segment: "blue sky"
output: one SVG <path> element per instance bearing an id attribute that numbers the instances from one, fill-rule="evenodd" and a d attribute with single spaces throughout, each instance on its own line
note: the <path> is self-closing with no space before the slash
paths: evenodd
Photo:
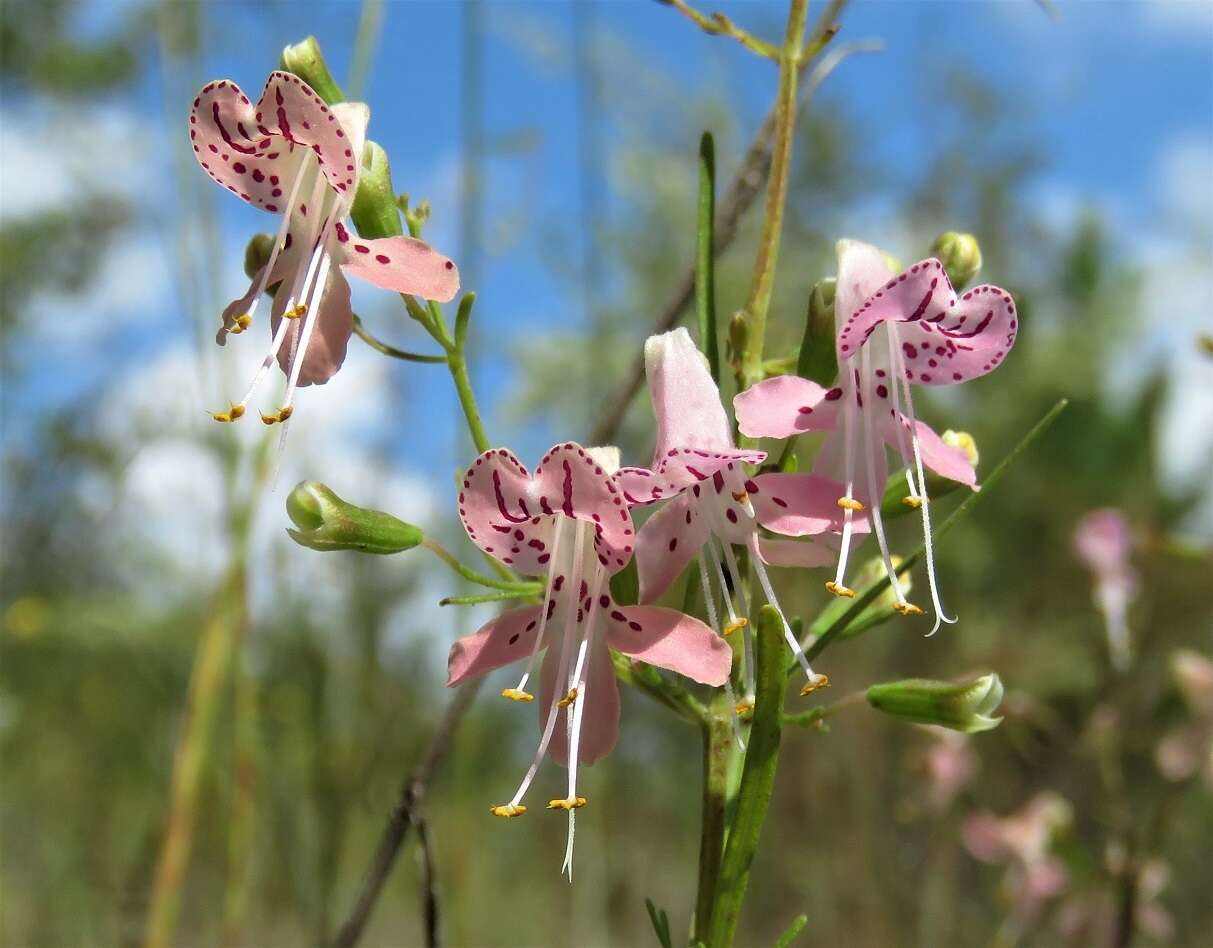
<path id="1" fill-rule="evenodd" d="M 1196 314 L 1213 312 L 1209 257 L 1213 252 L 1213 5 L 1205 0 L 1061 3 L 1062 19 L 1054 22 L 1030 0 L 951 2 L 858 0 L 845 13 L 841 40 L 879 37 L 886 51 L 850 60 L 829 79 L 821 98 L 859 117 L 872 138 L 862 144 L 869 156 L 910 176 L 929 162 L 938 125 L 932 94 L 945 66 L 970 71 L 1010 96 L 1023 139 L 1039 145 L 1049 159 L 1031 189 L 1042 210 L 1062 224 L 1087 203 L 1100 207 L 1118 229 L 1121 251 L 1156 269 L 1163 291 L 1194 278 L 1196 298 L 1184 302 Z M 77 186 L 96 187 L 97 166 L 77 142 L 55 145 L 71 123 L 101 129 L 93 143 L 139 135 L 140 147 L 112 157 L 99 176 L 139 202 L 144 214 L 134 235 L 110 249 L 112 256 L 86 306 L 60 299 L 40 299 L 36 321 L 49 327 L 29 341 L 29 359 L 53 360 L 58 370 L 25 379 L 5 396 L 8 409 L 49 406 L 108 382 L 128 385 L 129 372 L 186 343 L 182 288 L 169 234 L 181 219 L 168 141 L 182 133 L 189 92 L 173 101 L 185 77 L 166 79 L 153 59 L 135 90 L 77 117 L 27 101 L 5 101 L 3 212 L 54 202 Z M 501 1 L 482 5 L 485 132 L 492 139 L 525 129 L 538 145 L 523 155 L 491 161 L 486 216 L 492 225 L 508 219 L 514 231 L 477 276 L 480 326 L 504 345 L 517 344 L 528 332 L 582 319 L 580 294 L 552 271 L 577 267 L 582 248 L 565 244 L 569 260 L 547 261 L 543 229 L 560 220 L 576 234 L 582 173 L 575 133 L 577 98 L 571 70 L 577 11 L 569 2 L 517 3 Z M 389 148 L 398 189 L 431 198 L 436 216 L 427 236 L 437 247 L 456 253 L 457 186 L 462 4 L 387 1 L 366 96 L 372 107 L 371 135 Z M 646 112 L 651 127 L 674 126 L 684 103 L 708 91 L 730 103 L 745 141 L 769 106 L 776 70 L 727 39 L 704 35 L 672 10 L 647 0 L 598 0 L 580 13 L 612 60 L 599 74 L 601 98 Z M 255 93 L 284 44 L 310 33 L 319 37 L 339 79 L 348 73 L 361 4 L 294 0 L 266 7 L 227 2 L 204 3 L 208 32 L 203 69 L 197 80 L 231 77 Z M 392 366 L 384 378 L 409 392 L 406 414 L 393 431 L 406 467 L 434 444 L 434 420 L 453 431 L 456 420 L 440 369 Z M 245 238 L 272 222 L 214 188 L 227 244 L 222 285 L 202 306 L 214 310 L 243 290 L 240 261 Z M 217 400 L 216 378 L 234 392 L 258 354 L 247 346 L 242 355 L 204 353 L 200 398 Z M 744 26 L 775 39 L 783 27 L 781 4 L 736 2 L 717 5 Z M 364 295 L 355 299 L 386 337 L 421 348 L 426 342 L 408 321 Z M 326 391 L 304 392 L 291 438 L 322 446 L 325 435 L 306 419 Z M 479 371 L 488 413 L 512 381 L 506 368 Z M 101 28 L 130 5 L 116 2 L 87 6 L 84 29 Z M 524 432 L 522 452 L 535 451 L 546 436 L 577 437 L 581 432 Z M 877 211 L 863 222 L 873 240 L 897 228 Z M 456 461 L 454 434 L 439 458 L 443 471 Z M 192 409 L 183 389 L 153 395 Z M 608 121 L 601 134 L 607 148 L 623 133 Z M 732 173 L 737 154 L 721 157 L 722 177 Z M 187 423 L 191 431 L 206 419 L 198 411 Z M 671 251 L 680 266 L 686 247 Z"/>

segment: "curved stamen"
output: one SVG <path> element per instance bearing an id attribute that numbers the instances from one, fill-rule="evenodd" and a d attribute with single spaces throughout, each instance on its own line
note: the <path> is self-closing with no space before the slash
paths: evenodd
<path id="1" fill-rule="evenodd" d="M 922 489 L 920 494 L 924 539 L 924 547 L 929 589 L 936 617 L 936 621 L 927 636 L 932 636 L 937 632 L 941 623 L 955 624 L 957 617 L 948 617 L 944 611 L 938 591 L 933 550 L 933 541 L 929 510 L 929 503 L 919 441 L 917 434 L 917 425 L 909 382 L 906 376 L 906 369 L 899 350 L 895 350 L 896 361 L 894 371 L 903 387 L 910 425 L 910 437 L 918 483 Z"/>
<path id="2" fill-rule="evenodd" d="M 710 626 L 717 635 L 721 634 L 714 597 L 711 592 L 710 578 L 702 549 L 697 559 L 706 608 Z M 731 721 L 734 737 L 740 750 L 745 751 L 745 745 L 740 726 L 738 708 L 739 703 L 736 698 L 730 677 L 725 683 L 726 692 L 732 709 Z M 752 697 L 752 692 L 747 694 L 747 698 Z"/>
<path id="3" fill-rule="evenodd" d="M 751 536 L 750 545 L 751 559 L 768 604 L 775 608 L 779 616 L 786 639 L 807 678 L 807 683 L 801 690 L 801 695 L 806 695 L 817 689 L 828 686 L 829 682 L 828 677 L 813 671 L 804 652 L 794 634 L 779 603 L 759 554 L 757 533 Z"/>
<path id="4" fill-rule="evenodd" d="M 907 505 L 916 508 L 922 503 L 913 473 L 914 466 L 911 454 L 907 446 L 904 428 L 901 422 L 900 386 L 894 380 L 890 380 L 893 420 L 898 452 L 904 467 L 908 490 L 908 496 L 902 500 Z M 900 352 L 899 335 L 895 324 L 890 321 L 885 323 L 886 329 L 885 337 L 889 352 L 890 371 L 896 372 L 897 360 L 896 353 Z"/>

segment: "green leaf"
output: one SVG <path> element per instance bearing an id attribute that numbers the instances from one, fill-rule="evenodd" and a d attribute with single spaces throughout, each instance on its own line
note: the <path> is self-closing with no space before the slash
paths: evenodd
<path id="1" fill-rule="evenodd" d="M 808 915 L 802 914 L 795 918 L 789 926 L 779 938 L 775 941 L 774 948 L 787 948 L 796 937 L 804 928 L 807 924 L 808 920 Z"/>
<path id="2" fill-rule="evenodd" d="M 645 905 L 658 940 L 663 948 L 673 948 L 669 927 L 668 917 L 665 911 L 657 908 L 650 898 L 645 898 Z"/>

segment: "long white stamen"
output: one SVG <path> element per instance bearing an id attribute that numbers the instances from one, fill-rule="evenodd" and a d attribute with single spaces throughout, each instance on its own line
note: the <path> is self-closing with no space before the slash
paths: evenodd
<path id="1" fill-rule="evenodd" d="M 710 534 L 703 547 L 711 561 L 730 619 L 730 627 L 737 628 L 740 624 L 734 609 L 731 596 L 719 555 L 716 551 L 713 541 L 715 536 Z M 744 649 L 743 664 L 743 678 L 746 689 L 747 696 L 752 695 L 755 689 L 755 674 L 751 640 L 748 635 L 749 626 L 748 620 L 742 628 Z"/>
<path id="2" fill-rule="evenodd" d="M 856 408 L 850 382 L 844 373 L 843 378 L 843 408 L 842 413 L 844 448 L 845 500 L 854 501 L 854 456 L 855 416 Z M 834 583 L 838 587 L 843 587 L 853 531 L 853 508 L 847 505 L 844 510 L 844 522 Z M 841 371 L 846 372 L 845 366 Z"/>
<path id="3" fill-rule="evenodd" d="M 745 661 L 745 677 L 747 689 L 747 698 L 752 698 L 756 687 L 756 665 L 754 641 L 754 631 L 749 620 L 752 616 L 750 605 L 745 592 L 745 584 L 731 546 L 722 535 L 717 535 L 716 539 L 720 544 L 730 572 L 734 579 L 734 587 L 741 602 L 743 611 L 747 617 L 747 621 L 741 630 L 743 638 L 743 646 Z M 728 596 L 727 587 L 724 591 Z"/>
<path id="4" fill-rule="evenodd" d="M 751 537 L 750 552 L 755 571 L 768 603 L 775 608 L 779 616 L 786 639 L 810 684 L 824 683 L 823 678 L 812 670 L 807 658 L 790 626 L 778 601 L 759 553 L 757 533 Z"/>
<path id="5" fill-rule="evenodd" d="M 877 483 L 875 463 L 875 451 L 885 452 L 884 442 L 877 429 L 874 416 L 878 409 L 872 399 L 874 394 L 869 367 L 869 352 L 865 345 L 861 355 L 863 390 L 866 408 L 861 414 L 868 492 L 871 502 L 869 518 L 877 537 L 879 549 L 898 604 L 905 604 L 905 598 L 892 563 L 884 530 L 880 508 L 884 485 Z"/>
<path id="6" fill-rule="evenodd" d="M 585 528 L 579 522 L 576 526 L 576 535 L 573 566 L 569 578 L 571 582 L 564 597 L 566 606 L 565 625 L 559 657 L 559 665 L 554 684 L 558 685 L 566 680 L 570 663 L 574 632 L 579 604 L 580 568 L 584 545 Z M 543 733 L 533 761 L 515 794 L 507 806 L 513 807 L 519 804 L 536 775 L 549 744 L 561 709 L 557 695 L 553 693 Z"/>
<path id="7" fill-rule="evenodd" d="M 717 635 L 721 634 L 716 607 L 704 554 L 702 550 L 697 558 L 701 585 L 703 593 L 710 626 Z M 731 721 L 734 737 L 740 750 L 744 751 L 746 746 L 742 735 L 737 707 L 738 702 L 732 686 L 731 679 L 726 679 L 725 684 L 726 691 L 732 708 Z M 752 694 L 748 694 L 746 698 L 752 698 Z M 711 544 L 709 539 L 705 546 Z"/>
<path id="8" fill-rule="evenodd" d="M 906 434 L 901 422 L 900 386 L 895 379 L 890 379 L 890 387 L 895 432 L 898 452 L 904 466 L 909 498 L 915 501 L 919 500 L 919 493 L 913 473 L 913 461 L 906 442 Z M 887 331 L 885 336 L 889 352 L 890 372 L 896 373 L 900 348 L 899 338 L 895 324 L 891 322 L 886 322 Z"/>
<path id="9" fill-rule="evenodd" d="M 281 252 L 285 249 L 284 244 L 288 234 L 296 198 L 309 169 L 316 165 L 315 161 L 309 153 L 304 155 L 293 183 L 291 187 L 281 225 L 272 245 L 270 256 L 259 279 L 252 303 L 247 313 L 250 318 L 254 315 L 271 277 L 272 270 Z"/>
<path id="10" fill-rule="evenodd" d="M 934 563 L 932 531 L 929 510 L 929 501 L 917 430 L 917 426 L 909 383 L 904 364 L 897 351 L 897 364 L 894 369 L 903 388 L 910 424 L 910 438 L 918 482 L 921 488 L 921 507 L 924 537 L 924 547 L 929 588 L 936 619 L 928 637 L 934 635 L 938 630 L 941 623 L 955 624 L 957 618 L 947 616 L 942 605 L 938 590 Z"/>
<path id="11" fill-rule="evenodd" d="M 524 671 L 516 690 L 523 693 L 533 670 L 537 655 L 544 641 L 546 627 L 553 597 L 553 581 L 558 562 L 558 557 L 564 522 L 564 512 L 556 512 L 545 594 L 540 614 L 538 632 Z"/>

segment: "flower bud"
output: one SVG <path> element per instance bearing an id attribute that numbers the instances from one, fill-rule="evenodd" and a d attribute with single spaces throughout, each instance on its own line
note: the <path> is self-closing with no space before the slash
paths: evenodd
<path id="1" fill-rule="evenodd" d="M 344 95 L 329 71 L 318 42 L 314 36 L 309 36 L 299 43 L 287 46 L 283 50 L 281 60 L 282 68 L 301 78 L 329 105 L 344 101 Z"/>
<path id="2" fill-rule="evenodd" d="M 1001 722 L 1002 717 L 991 717 L 1003 698 L 1003 686 L 997 674 L 991 673 L 967 682 L 958 683 L 920 679 L 913 679 L 871 686 L 865 695 L 872 706 L 891 715 L 918 723 L 939 725 L 968 734 L 992 729 Z"/>
<path id="3" fill-rule="evenodd" d="M 804 332 L 801 344 L 796 374 L 823 386 L 829 386 L 833 384 L 838 372 L 835 338 L 835 302 L 836 281 L 833 277 L 817 281 L 810 293 Z"/>
<path id="4" fill-rule="evenodd" d="M 978 241 L 973 235 L 955 232 L 946 232 L 939 236 L 932 247 L 932 252 L 943 264 L 946 272 L 954 288 L 959 290 L 966 286 L 980 271 L 982 264 L 982 257 Z"/>
<path id="5" fill-rule="evenodd" d="M 906 500 L 909 496 L 909 487 L 904 471 L 896 470 L 888 477 L 881 507 L 881 514 L 886 519 L 891 519 L 918 511 L 918 507 L 910 505 Z M 974 438 L 966 432 L 949 430 L 944 432 L 941 438 L 948 446 L 961 449 L 975 469 L 979 460 L 979 452 Z M 942 477 L 927 470 L 926 484 L 928 497 L 934 499 L 946 496 L 962 486 L 960 482 Z"/>
<path id="6" fill-rule="evenodd" d="M 357 507 L 344 501 L 325 485 L 312 481 L 305 481 L 297 485 L 287 498 L 286 507 L 288 515 L 298 529 L 286 531 L 300 545 L 319 551 L 352 550 L 366 553 L 389 554 L 411 549 L 423 541 L 424 535 L 420 529 L 384 512 Z"/>
<path id="7" fill-rule="evenodd" d="M 392 184 L 389 158 L 383 148 L 375 141 L 367 141 L 364 147 L 358 187 L 351 211 L 351 216 L 360 236 L 369 239 L 403 235 L 399 211 Z"/>
<path id="8" fill-rule="evenodd" d="M 267 265 L 272 252 L 274 241 L 273 235 L 267 234 L 255 234 L 249 241 L 246 247 L 244 259 L 244 272 L 252 280 L 262 268 Z"/>

